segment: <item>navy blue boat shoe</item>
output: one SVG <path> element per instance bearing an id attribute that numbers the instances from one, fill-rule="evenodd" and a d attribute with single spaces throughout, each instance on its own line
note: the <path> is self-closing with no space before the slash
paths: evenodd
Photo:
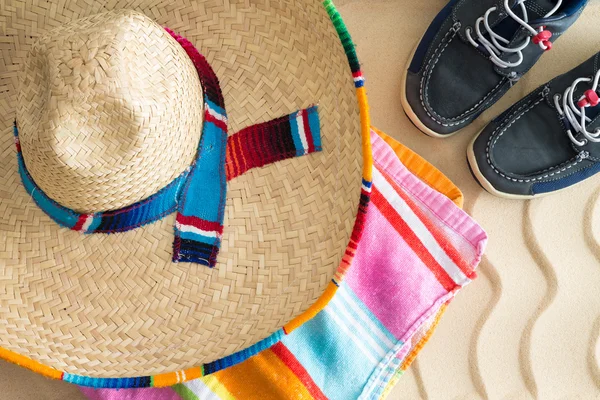
<path id="1" fill-rule="evenodd" d="M 598 93 L 600 78 L 600 53 L 579 66 L 538 88 L 490 123 L 473 141 L 468 149 L 468 159 L 473 174 L 484 188 L 492 194 L 506 198 L 525 199 L 550 194 L 579 183 L 600 172 L 600 97 Z"/>
<path id="2" fill-rule="evenodd" d="M 402 90 L 402 102 L 405 111 L 414 124 L 423 132 L 434 137 L 448 137 L 468 125 L 503 96 L 513 84 L 529 71 L 545 52 L 551 49 L 554 42 L 576 21 L 587 4 L 587 0 L 452 0 L 444 7 L 431 24 L 418 45 L 405 72 Z"/>

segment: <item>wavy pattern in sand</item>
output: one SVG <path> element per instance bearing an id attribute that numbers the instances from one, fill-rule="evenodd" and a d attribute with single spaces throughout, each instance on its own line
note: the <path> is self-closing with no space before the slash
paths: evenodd
<path id="1" fill-rule="evenodd" d="M 470 348 L 473 350 L 468 353 L 468 359 L 469 373 L 474 386 L 475 392 L 482 398 L 488 398 L 487 392 L 479 362 L 479 344 L 483 328 L 489 317 L 494 310 L 500 298 L 502 290 L 502 286 L 499 274 L 484 254 L 479 267 L 479 277 L 485 277 L 490 281 L 493 289 L 493 293 L 484 310 L 480 311 L 480 315 L 476 321 L 474 330 L 470 338 Z M 478 194 L 466 199 L 463 208 L 467 213 L 471 214 L 480 195 Z"/>
<path id="2" fill-rule="evenodd" d="M 593 253 L 598 261 L 598 264 L 600 268 L 600 236 L 599 228 L 600 226 L 600 221 L 597 220 L 600 216 L 600 188 L 590 197 L 586 205 L 584 221 L 584 227 L 586 244 Z"/>
<path id="3" fill-rule="evenodd" d="M 471 338 L 471 348 L 473 349 L 469 354 L 469 362 L 471 377 L 476 391 L 478 395 L 485 399 L 489 398 L 480 365 L 479 361 L 480 357 L 479 354 L 481 334 L 484 326 L 494 311 L 500 300 L 502 293 L 502 284 L 500 276 L 498 272 L 491 262 L 484 256 L 481 262 L 479 269 L 480 274 L 484 276 L 491 282 L 493 289 L 492 296 L 481 313 L 476 324 L 475 333 Z"/>
<path id="4" fill-rule="evenodd" d="M 595 241 L 593 234 L 594 211 L 597 205 L 597 185 L 583 185 L 571 191 L 537 201 L 529 208 L 530 224 L 533 241 L 528 241 L 529 248 L 536 253 L 535 260 L 546 273 L 552 298 L 547 297 L 544 310 L 540 313 L 533 327 L 529 350 L 529 356 L 539 398 L 593 398 L 600 392 L 594 372 L 589 365 L 595 354 L 591 341 L 596 341 L 595 325 L 600 307 L 598 292 L 600 285 L 600 270 L 596 251 L 597 243 L 590 247 Z M 547 365 L 553 365 L 549 371 Z"/>
<path id="5" fill-rule="evenodd" d="M 600 389 L 600 317 L 598 317 L 595 323 L 590 337 L 588 353 L 587 360 L 589 371 L 598 389 Z"/>
<path id="6" fill-rule="evenodd" d="M 597 216 L 600 212 L 600 190 L 597 190 L 590 198 L 587 204 L 584 221 L 585 237 L 588 248 L 593 252 L 600 268 L 600 240 L 596 233 L 598 228 L 595 224 L 600 225 Z M 596 385 L 600 390 L 600 316 L 598 316 L 591 332 L 587 359 L 589 371 Z"/>
<path id="7" fill-rule="evenodd" d="M 424 400 L 428 400 L 430 398 L 427 394 L 427 389 L 422 376 L 419 360 L 415 359 L 412 364 L 411 367 L 413 371 L 414 376 L 420 398 Z"/>
<path id="8" fill-rule="evenodd" d="M 556 297 L 558 289 L 558 280 L 552 263 L 547 257 L 542 248 L 537 241 L 532 227 L 533 225 L 532 210 L 536 203 L 533 201 L 528 201 L 525 207 L 525 211 L 523 217 L 523 232 L 527 248 L 546 279 L 547 283 L 546 293 L 535 314 L 530 318 L 525 331 L 522 336 L 519 354 L 520 356 L 520 370 L 525 380 L 526 386 L 529 392 L 534 398 L 538 398 L 538 388 L 535 380 L 531 357 L 532 332 L 537 322 L 541 316 L 550 306 Z"/>

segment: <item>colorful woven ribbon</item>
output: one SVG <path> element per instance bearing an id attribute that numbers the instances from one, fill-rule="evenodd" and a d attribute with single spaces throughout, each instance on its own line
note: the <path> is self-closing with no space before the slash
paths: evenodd
<path id="1" fill-rule="evenodd" d="M 211 267 L 215 265 L 223 231 L 224 212 L 226 200 L 226 182 L 252 169 L 285 159 L 300 156 L 321 150 L 320 123 L 316 105 L 273 120 L 248 127 L 229 137 L 227 133 L 227 116 L 223 97 L 217 76 L 207 61 L 188 40 L 165 28 L 184 49 L 197 69 L 203 90 L 205 108 L 202 134 L 195 159 L 190 167 L 165 187 L 150 197 L 121 209 L 90 214 L 82 214 L 62 206 L 47 196 L 36 184 L 26 168 L 21 150 L 16 120 L 14 126 L 14 132 L 20 174 L 25 188 L 42 210 L 61 226 L 86 233 L 112 233 L 128 231 L 158 220 L 177 211 L 173 249 L 173 261 L 197 263 Z"/>

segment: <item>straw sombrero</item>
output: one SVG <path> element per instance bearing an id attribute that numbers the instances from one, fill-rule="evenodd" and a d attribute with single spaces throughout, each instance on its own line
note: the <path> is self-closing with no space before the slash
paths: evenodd
<path id="1" fill-rule="evenodd" d="M 369 123 L 362 78 L 348 35 L 329 1 L 158 1 L 148 0 L 96 2 L 69 0 L 59 2 L 8 0 L 0 2 L 0 120 L 0 356 L 50 376 L 84 384 L 98 378 L 103 386 L 149 386 L 143 379 L 187 380 L 233 364 L 266 346 L 268 341 L 307 320 L 329 299 L 328 287 L 349 263 L 367 198 L 370 173 Z"/>

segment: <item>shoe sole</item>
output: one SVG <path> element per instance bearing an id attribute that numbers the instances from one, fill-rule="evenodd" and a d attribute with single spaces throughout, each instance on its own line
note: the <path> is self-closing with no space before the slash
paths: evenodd
<path id="1" fill-rule="evenodd" d="M 417 49 L 423 38 L 422 36 L 418 43 L 414 48 L 405 67 L 402 79 L 401 86 L 401 102 L 405 113 L 409 118 L 414 125 L 422 132 L 427 135 L 431 137 L 438 138 L 448 138 L 453 136 L 461 132 L 463 128 L 449 134 L 440 134 L 430 129 L 422 123 L 413 110 L 408 101 L 406 94 L 406 84 L 409 67 L 413 59 Z"/>
<path id="2" fill-rule="evenodd" d="M 485 126 L 471 141 L 467 149 L 467 158 L 470 170 L 477 182 L 489 193 L 495 196 L 502 198 L 514 200 L 530 200 L 544 197 L 564 191 L 565 191 L 583 183 L 587 178 L 575 184 L 555 191 L 533 195 L 520 195 L 503 192 L 496 189 L 493 186 L 484 176 L 479 169 L 475 156 L 474 149 L 474 144 L 477 138 L 478 138 L 485 128 Z"/>

